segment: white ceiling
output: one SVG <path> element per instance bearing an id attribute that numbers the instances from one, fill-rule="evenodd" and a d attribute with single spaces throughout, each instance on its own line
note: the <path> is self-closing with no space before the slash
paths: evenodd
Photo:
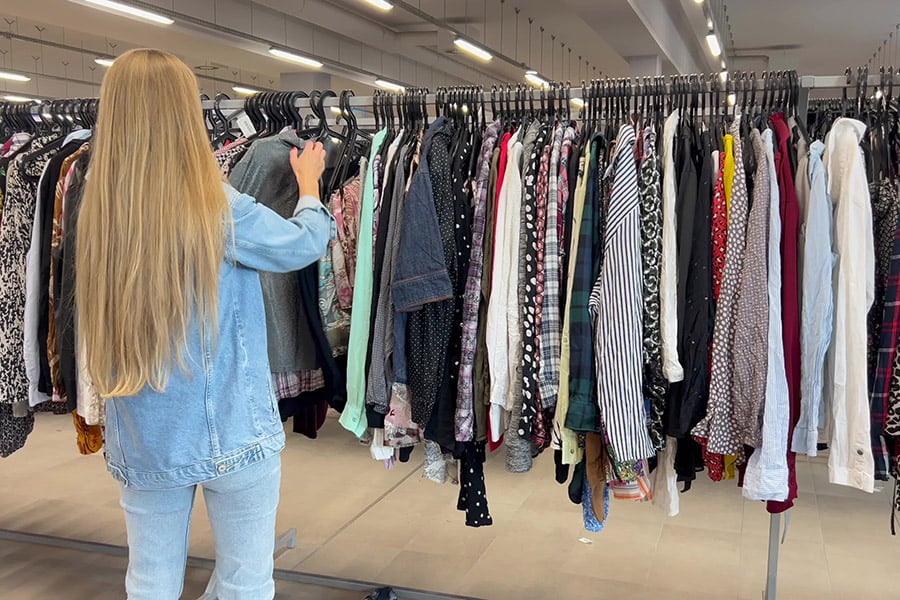
<path id="1" fill-rule="evenodd" d="M 0 67 L 36 74 L 30 84 L 0 83 L 0 90 L 48 96 L 94 96 L 104 69 L 92 63 L 96 55 L 116 55 L 131 47 L 154 46 L 173 51 L 192 66 L 212 65 L 217 69 L 198 72 L 204 93 L 230 92 L 231 82 L 242 82 L 250 87 L 279 88 L 282 74 L 303 71 L 266 54 L 269 44 L 283 46 L 322 57 L 334 88 L 351 87 L 367 94 L 376 75 L 410 84 L 432 87 L 472 82 L 487 86 L 499 81 L 520 82 L 524 65 L 538 70 L 548 78 L 577 81 L 586 76 L 629 75 L 628 57 L 659 55 L 665 72 L 675 72 L 680 64 L 707 71 L 717 68 L 704 46 L 705 22 L 701 8 L 692 0 L 398 0 L 395 9 L 386 14 L 359 0 L 130 0 L 135 4 L 168 10 L 177 21 L 173 27 L 161 27 L 98 11 L 67 0 L 2 0 L 0 16 Z M 736 58 L 729 58 L 730 68 L 796 68 L 803 74 L 839 74 L 846 66 L 863 64 L 900 21 L 900 4 L 895 0 L 868 0 L 860 4 L 837 0 L 726 0 Z M 458 53 L 452 45 L 452 36 L 436 34 L 442 23 L 496 53 L 487 66 Z M 885 53 L 900 59 L 899 43 Z M 852 23 L 847 19 L 848 4 L 854 4 Z M 16 39 L 2 36 L 5 29 Z M 707 0 L 718 6 L 723 0 Z"/>
<path id="2" fill-rule="evenodd" d="M 735 49 L 738 55 L 764 55 L 770 57 L 769 69 L 795 68 L 803 75 L 839 75 L 848 66 L 863 66 L 877 48 L 900 23 L 900 3 L 896 0 L 866 0 L 859 2 L 844 0 L 760 0 L 746 1 L 733 0 L 726 3 L 734 35 Z M 892 52 L 892 57 L 898 57 L 897 52 Z"/>

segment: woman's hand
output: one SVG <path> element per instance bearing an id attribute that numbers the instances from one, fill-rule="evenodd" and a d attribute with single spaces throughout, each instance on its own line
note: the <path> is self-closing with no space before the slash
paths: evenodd
<path id="1" fill-rule="evenodd" d="M 323 145 L 319 142 L 307 142 L 302 152 L 295 147 L 291 149 L 290 158 L 291 165 L 298 183 L 300 196 L 312 196 L 319 199 L 319 181 L 325 169 L 325 151 Z"/>

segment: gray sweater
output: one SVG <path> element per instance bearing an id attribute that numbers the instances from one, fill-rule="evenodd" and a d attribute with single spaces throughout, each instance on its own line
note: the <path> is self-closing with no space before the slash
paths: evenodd
<path id="1" fill-rule="evenodd" d="M 317 368 L 315 348 L 300 296 L 297 272 L 288 273 L 259 272 L 266 315 L 269 360 L 272 372 L 281 373 L 313 369 Z M 233 168 L 230 175 L 230 183 L 234 188 L 255 198 L 259 204 L 266 206 L 285 218 L 292 217 L 299 198 L 299 189 L 289 161 L 291 147 L 304 148 L 305 142 L 292 131 L 285 131 L 274 136 L 255 141 L 240 161 Z"/>

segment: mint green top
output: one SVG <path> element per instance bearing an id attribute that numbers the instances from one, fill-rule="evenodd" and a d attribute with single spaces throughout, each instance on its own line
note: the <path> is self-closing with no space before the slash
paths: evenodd
<path id="1" fill-rule="evenodd" d="M 375 193 L 374 170 L 374 159 L 381 147 L 386 136 L 386 129 L 382 129 L 373 138 L 368 166 L 363 185 L 363 192 L 360 210 L 360 230 L 352 306 L 351 325 L 348 349 L 347 378 L 347 402 L 340 419 L 341 426 L 361 438 L 367 428 L 365 405 L 365 394 L 366 388 L 365 369 L 368 335 L 370 327 L 374 272 L 373 257 L 374 197 Z"/>

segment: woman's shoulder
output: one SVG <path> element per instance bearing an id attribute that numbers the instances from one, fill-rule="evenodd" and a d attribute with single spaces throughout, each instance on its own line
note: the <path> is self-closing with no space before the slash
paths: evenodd
<path id="1" fill-rule="evenodd" d="M 241 192 L 236 189 L 228 182 L 223 182 L 223 187 L 234 217 L 241 215 L 252 209 L 257 201 L 251 196 Z"/>

